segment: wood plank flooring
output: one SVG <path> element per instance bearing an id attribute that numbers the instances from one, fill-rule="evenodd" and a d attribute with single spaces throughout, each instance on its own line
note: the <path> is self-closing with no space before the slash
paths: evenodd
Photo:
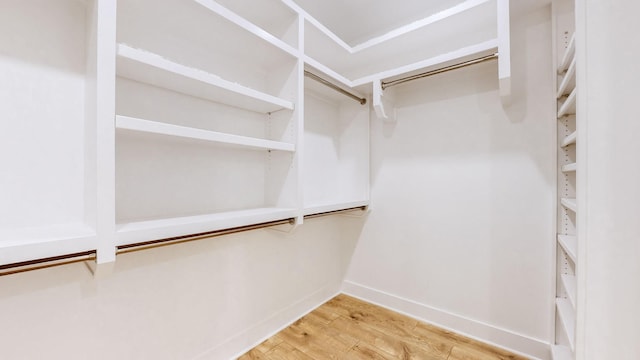
<path id="1" fill-rule="evenodd" d="M 415 359 L 426 360 L 485 360 L 526 359 L 503 350 L 430 325 L 346 295 L 338 295 L 290 326 L 243 355 L 237 360 L 322 360 L 326 359 L 369 360 Z"/>

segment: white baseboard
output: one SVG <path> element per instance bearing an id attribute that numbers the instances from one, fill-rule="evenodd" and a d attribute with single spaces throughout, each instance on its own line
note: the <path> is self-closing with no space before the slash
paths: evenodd
<path id="1" fill-rule="evenodd" d="M 533 359 L 544 360 L 550 360 L 550 343 L 536 339 L 488 324 L 461 316 L 420 303 L 352 282 L 344 281 L 342 290 L 343 293 L 380 306 L 388 309 L 460 334 L 504 349 Z"/>
<path id="2" fill-rule="evenodd" d="M 297 302 L 285 308 L 250 327 L 240 333 L 233 336 L 224 341 L 220 344 L 195 357 L 194 360 L 206 360 L 235 359 L 290 325 L 302 317 L 315 309 L 340 293 L 340 284 L 332 284 L 324 287 L 318 290 Z"/>

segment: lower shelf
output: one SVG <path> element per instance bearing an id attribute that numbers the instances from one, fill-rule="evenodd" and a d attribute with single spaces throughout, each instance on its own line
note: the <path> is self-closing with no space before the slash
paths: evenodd
<path id="1" fill-rule="evenodd" d="M 93 250 L 97 247 L 95 240 L 96 234 L 94 229 L 83 223 L 71 223 L 69 224 L 63 224 L 39 227 L 33 227 L 5 230 L 0 230 L 0 265 L 8 264 L 69 254 Z"/>
<path id="2" fill-rule="evenodd" d="M 552 360 L 571 360 L 573 357 L 571 350 L 566 346 L 557 345 L 553 345 L 551 348 Z"/>
<path id="3" fill-rule="evenodd" d="M 287 208 L 256 208 L 244 210 L 193 216 L 160 219 L 141 221 L 119 224 L 116 229 L 117 233 L 117 245 L 124 245 L 179 236 L 202 233 L 281 220 L 296 217 L 298 213 L 297 209 Z"/>

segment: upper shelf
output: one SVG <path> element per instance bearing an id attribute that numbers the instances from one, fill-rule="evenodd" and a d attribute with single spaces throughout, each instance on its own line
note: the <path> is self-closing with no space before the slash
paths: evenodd
<path id="1" fill-rule="evenodd" d="M 575 53 L 575 32 L 571 38 L 559 64 L 558 69 L 558 73 L 561 74 L 565 72 L 573 61 Z"/>
<path id="2" fill-rule="evenodd" d="M 217 132 L 164 123 L 123 116 L 116 116 L 116 127 L 119 129 L 155 134 L 172 136 L 204 141 L 260 150 L 275 150 L 292 152 L 296 150 L 294 144 L 262 139 Z"/>
<path id="3" fill-rule="evenodd" d="M 572 144 L 575 144 L 577 140 L 577 131 L 575 131 L 570 134 L 562 141 L 561 146 L 564 147 L 568 146 Z"/>
<path id="4" fill-rule="evenodd" d="M 143 50 L 134 48 L 119 43 L 117 53 L 117 74 L 123 77 L 197 97 L 256 112 L 267 113 L 285 109 L 291 110 L 295 107 L 292 102 L 244 86 L 224 79 L 216 75 L 171 61 L 156 54 Z"/>

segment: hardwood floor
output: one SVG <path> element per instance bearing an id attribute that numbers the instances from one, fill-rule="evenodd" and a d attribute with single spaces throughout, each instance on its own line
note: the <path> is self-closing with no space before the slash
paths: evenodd
<path id="1" fill-rule="evenodd" d="M 237 360 L 321 360 L 327 359 L 366 360 L 416 359 L 425 360 L 481 360 L 526 359 L 503 350 L 424 323 L 366 302 L 344 295 L 339 295 L 240 357 Z"/>

